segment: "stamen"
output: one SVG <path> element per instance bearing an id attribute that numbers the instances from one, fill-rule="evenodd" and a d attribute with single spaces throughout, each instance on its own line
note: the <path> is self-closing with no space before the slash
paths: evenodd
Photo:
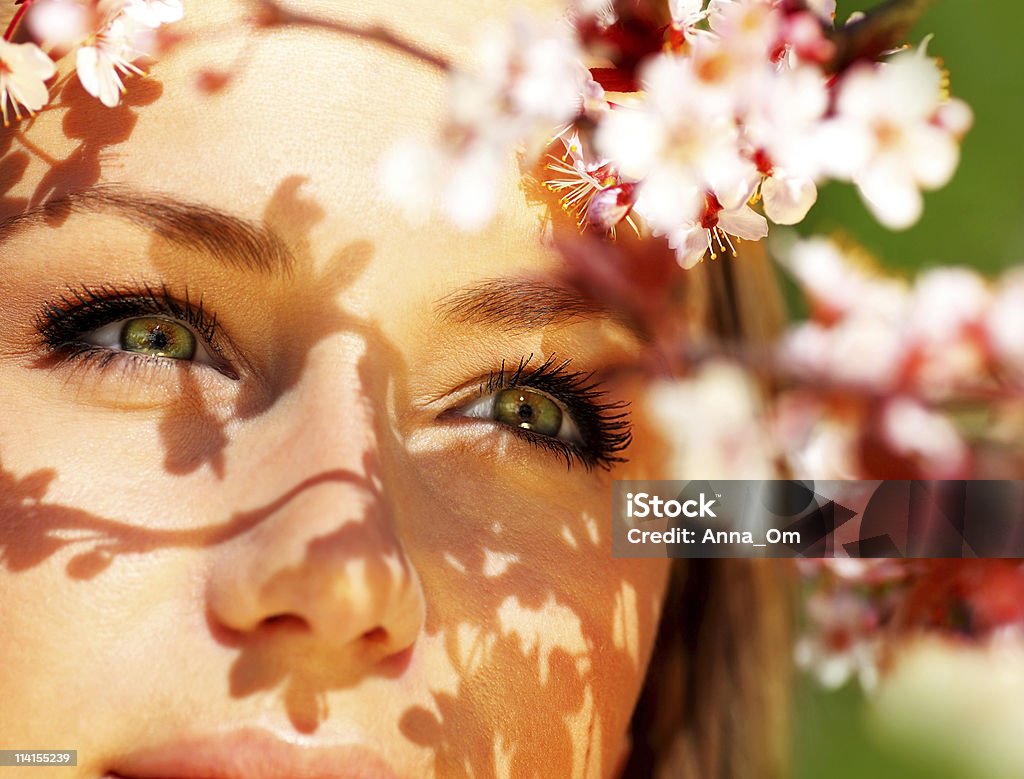
<path id="1" fill-rule="evenodd" d="M 724 237 L 725 241 L 729 246 L 733 257 L 738 256 L 737 250 L 730 239 L 729 235 L 723 230 L 720 230 L 720 234 Z"/>
<path id="2" fill-rule="evenodd" d="M 713 261 L 717 259 L 717 255 L 714 250 L 714 247 L 712 241 L 712 230 L 706 230 L 708 238 L 708 250 L 710 253 L 710 257 Z"/>

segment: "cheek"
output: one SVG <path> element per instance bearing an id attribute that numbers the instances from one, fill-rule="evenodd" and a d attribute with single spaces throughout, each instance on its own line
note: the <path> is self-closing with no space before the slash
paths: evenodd
<path id="1" fill-rule="evenodd" d="M 424 457 L 417 462 L 422 492 L 406 494 L 410 503 L 395 513 L 408 519 L 400 531 L 421 577 L 428 602 L 426 632 L 445 647 L 445 664 L 452 678 L 450 704 L 442 721 L 424 715 L 404 722 L 406 735 L 415 742 L 454 743 L 453 732 L 470 732 L 487 722 L 488 749 L 509 751 L 509 763 L 545 775 L 572 776 L 596 769 L 607 774 L 615 762 L 644 677 L 660 613 L 669 567 L 667 560 L 617 560 L 611 556 L 608 485 L 594 487 L 596 475 L 567 474 L 563 464 L 552 462 L 553 481 L 533 480 L 531 485 L 469 457 Z"/>

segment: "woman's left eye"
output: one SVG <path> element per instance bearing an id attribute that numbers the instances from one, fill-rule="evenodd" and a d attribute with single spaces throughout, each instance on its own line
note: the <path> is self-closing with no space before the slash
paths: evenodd
<path id="1" fill-rule="evenodd" d="M 198 336 L 188 326 L 168 318 L 156 316 L 144 316 L 112 322 L 78 337 L 82 343 L 115 351 L 123 351 L 153 357 L 158 357 L 213 365 L 214 361 Z"/>
<path id="2" fill-rule="evenodd" d="M 544 393 L 524 387 L 513 387 L 500 390 L 481 397 L 459 410 L 464 417 L 492 420 L 511 427 L 523 429 L 537 434 L 577 444 L 581 443 L 580 433 L 573 419 L 562 405 Z"/>

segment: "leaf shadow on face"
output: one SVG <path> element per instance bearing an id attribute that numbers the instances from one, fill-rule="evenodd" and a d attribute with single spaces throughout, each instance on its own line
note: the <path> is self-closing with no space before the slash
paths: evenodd
<path id="1" fill-rule="evenodd" d="M 288 286 L 290 301 L 301 306 L 307 326 L 296 328 L 288 310 L 271 311 L 274 331 L 288 333 L 287 345 L 268 385 L 246 388 L 226 416 L 210 406 L 165 415 L 158 426 L 166 472 L 181 477 L 208 465 L 221 481 L 250 478 L 232 465 L 230 447 L 235 426 L 255 423 L 300 384 L 313 349 L 329 336 L 346 332 L 365 346 L 355 369 L 361 392 L 372 401 L 372 441 L 360 455 L 361 468 L 326 470 L 309 476 L 273 500 L 200 528 L 164 530 L 112 520 L 44 499 L 57 473 L 47 469 L 19 478 L 0 469 L 0 562 L 12 573 L 24 571 L 74 546 L 66 571 L 71 578 L 90 579 L 102 574 L 119 557 L 170 548 L 210 549 L 243 538 L 308 491 L 344 483 L 364 499 L 361 516 L 340 505 L 338 528 L 309 540 L 301 562 L 274 572 L 265 587 L 289 586 L 329 548 L 341 564 L 358 561 L 375 581 L 386 582 L 370 594 L 380 609 L 398 585 L 383 555 L 366 555 L 360 536 L 379 524 L 393 526 L 397 553 L 405 553 L 419 575 L 426 604 L 425 621 L 410 653 L 441 651 L 447 671 L 420 679 L 387 724 L 390 739 L 407 742 L 431 770 L 445 776 L 571 776 L 579 765 L 601 765 L 623 725 L 609 716 L 615 704 L 600 697 L 609 677 L 639 673 L 625 645 L 614 643 L 616 611 L 588 586 L 577 591 L 574 584 L 592 579 L 594 561 L 606 562 L 611 551 L 588 540 L 590 519 L 579 512 L 561 512 L 559 523 L 542 520 L 547 507 L 518 479 L 507 479 L 465 453 L 455 457 L 445 447 L 415 456 L 384 411 L 386 397 L 398 408 L 411 404 L 407 359 L 377 325 L 341 308 L 340 300 L 365 271 L 375 251 L 365 240 L 348 243 L 319 271 L 307 235 L 325 216 L 318 203 L 301 196 L 302 178 L 283 180 L 264 212 L 264 223 L 279 232 L 294 256 Z M 347 707 L 345 693 L 372 678 L 406 689 L 399 680 L 413 666 L 408 655 L 368 664 L 355 657 L 351 647 L 326 647 L 302 638 L 289 647 L 281 635 L 228 631 L 207 612 L 212 637 L 235 652 L 224 688 L 235 699 L 279 694 L 282 712 L 297 732 L 329 734 L 335 722 L 372 720 L 381 714 Z M 623 573 L 603 572 L 597 594 L 613 599 L 624 588 L 643 589 Z M 495 574 L 494 555 L 516 559 L 508 573 Z M 455 509 L 445 504 L 459 482 L 464 496 Z M 444 527 L 431 526 L 435 518 L 448 514 Z M 578 732 L 586 733 L 587 744 L 576 744 Z"/>
<path id="2" fill-rule="evenodd" d="M 10 573 L 19 573 L 44 563 L 50 557 L 67 549 L 80 548 L 67 562 L 66 571 L 73 579 L 90 579 L 101 573 L 120 555 L 141 554 L 169 548 L 203 548 L 223 543 L 247 531 L 278 511 L 305 491 L 327 482 L 357 481 L 359 476 L 341 470 L 327 471 L 311 476 L 278 498 L 258 508 L 234 513 L 221 523 L 197 528 L 163 530 L 111 519 L 74 507 L 45 500 L 58 474 L 55 469 L 40 469 L 20 478 L 5 468 L 0 460 L 0 563 Z"/>
<path id="3" fill-rule="evenodd" d="M 130 139 L 138 121 L 138 108 L 151 104 L 161 96 L 164 86 L 154 78 L 132 79 L 120 105 L 107 109 L 84 90 L 76 78 L 66 78 L 54 88 L 56 96 L 44 111 L 63 111 L 61 126 L 63 137 L 74 145 L 63 158 L 50 157 L 30 139 L 31 122 L 0 132 L 0 185 L 6 193 L 24 177 L 32 155 L 44 162 L 48 166 L 28 198 L 0 198 L 0 221 L 15 216 L 26 209 L 62 199 L 69 194 L 95 185 L 100 179 L 103 164 L 114 161 L 108 150 Z M 46 213 L 47 224 L 58 227 L 69 214 L 62 209 Z M 12 151 L 15 140 L 19 141 L 17 150 Z"/>
<path id="4" fill-rule="evenodd" d="M 314 200 L 304 197 L 300 191 L 306 179 L 301 176 L 291 176 L 279 184 L 264 211 L 261 225 L 282 240 L 289 257 L 286 305 L 270 307 L 264 311 L 271 322 L 270 331 L 288 347 L 280 350 L 267 381 L 246 381 L 229 415 L 219 414 L 201 401 L 202 394 L 194 391 L 187 394 L 199 400 L 192 408 L 169 410 L 160 424 L 160 435 L 165 451 L 164 468 L 173 475 L 187 475 L 208 464 L 219 478 L 224 478 L 226 449 L 230 443 L 229 426 L 255 418 L 268 411 L 299 382 L 312 349 L 323 340 L 343 331 L 370 334 L 367 326 L 342 309 L 338 301 L 345 291 L 366 269 L 375 254 L 369 241 L 356 240 L 343 247 L 318 271 L 307 233 L 325 217 L 324 211 Z M 255 276 L 251 281 L 253 297 L 258 298 L 267 279 Z M 187 373 L 182 381 L 195 390 L 195 378 Z M 167 268 L 166 275 L 173 278 L 176 271 Z M 295 311 L 302 311 L 302 318 L 296 318 Z"/>

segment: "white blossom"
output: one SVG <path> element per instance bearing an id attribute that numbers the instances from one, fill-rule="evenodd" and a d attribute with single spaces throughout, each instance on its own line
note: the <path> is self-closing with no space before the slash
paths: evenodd
<path id="1" fill-rule="evenodd" d="M 845 587 L 834 590 L 813 592 L 806 600 L 806 613 L 810 623 L 808 632 L 798 640 L 795 651 L 797 666 L 814 674 L 822 685 L 829 689 L 837 689 L 856 675 L 865 689 L 872 690 L 878 681 L 877 670 L 880 643 L 875 632 L 878 620 L 874 604 Z"/>
<path id="2" fill-rule="evenodd" d="M 48 89 L 45 82 L 56 74 L 56 67 L 52 60 L 34 43 L 15 44 L 0 39 L 0 108 L 5 128 L 10 125 L 9 106 L 13 110 L 16 121 L 22 118 L 21 108 L 31 115 L 48 102 Z"/>
<path id="3" fill-rule="evenodd" d="M 690 380 L 657 384 L 649 391 L 646 407 L 653 420 L 664 433 L 671 449 L 668 471 L 672 478 L 736 478 L 755 479 L 777 477 L 774 461 L 775 450 L 771 436 L 763 423 L 763 399 L 751 375 L 739 366 L 728 362 L 720 361 L 706 364 Z"/>
<path id="4" fill-rule="evenodd" d="M 729 210 L 723 208 L 709 195 L 704 209 L 696 220 L 684 223 L 668 234 L 669 245 L 675 250 L 677 260 L 683 268 L 694 267 L 708 252 L 714 260 L 720 254 L 737 254 L 732 238 L 756 241 L 765 237 L 768 232 L 767 221 L 745 204 Z"/>
<path id="5" fill-rule="evenodd" d="M 93 16 L 86 6 L 76 0 L 37 0 L 30 8 L 26 16 L 26 23 L 33 37 L 48 47 L 65 50 L 77 45 L 87 38 L 92 31 Z"/>
<path id="6" fill-rule="evenodd" d="M 883 66 L 858 65 L 842 79 L 836 107 L 836 116 L 825 123 L 823 137 L 825 156 L 830 174 L 854 181 L 867 206 L 881 223 L 893 229 L 907 228 L 919 219 L 923 205 L 921 191 L 939 188 L 950 181 L 959 159 L 958 135 L 937 122 L 943 102 L 942 74 L 935 62 L 927 57 L 923 46 L 917 50 L 900 53 Z"/>
<path id="7" fill-rule="evenodd" d="M 86 45 L 81 46 L 76 52 L 76 71 L 83 88 L 109 107 L 117 106 L 125 89 L 121 76 L 129 73 L 142 75 L 142 71 L 132 63 L 142 55 L 134 48 L 134 36 L 137 30 L 136 24 L 126 17 L 117 16 Z"/>
<path id="8" fill-rule="evenodd" d="M 1024 378 L 1024 270 L 1018 269 L 1007 274 L 996 290 L 993 303 L 985 318 L 984 326 L 994 352 L 1010 369 L 1018 378 Z"/>

